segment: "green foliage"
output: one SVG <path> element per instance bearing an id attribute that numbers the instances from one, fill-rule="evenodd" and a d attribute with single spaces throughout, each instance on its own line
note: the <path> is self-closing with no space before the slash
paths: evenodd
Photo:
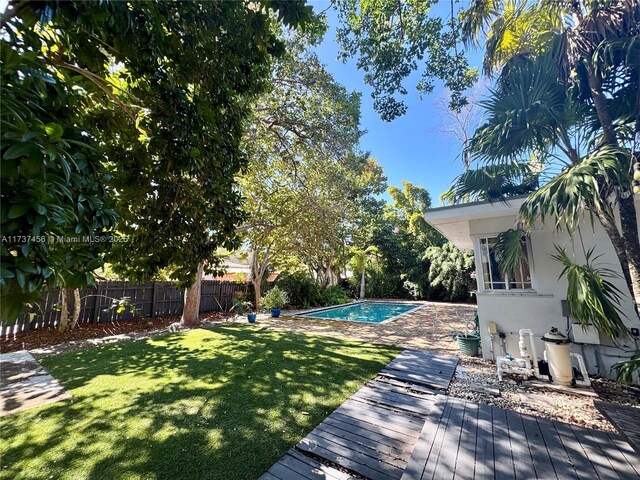
<path id="1" fill-rule="evenodd" d="M 441 200 L 452 204 L 463 203 L 471 201 L 494 200 L 499 200 L 532 192 L 538 188 L 538 177 L 532 169 L 530 163 L 514 160 L 508 162 L 484 165 L 467 171 L 457 177 L 448 191 L 441 196 Z"/>
<path id="2" fill-rule="evenodd" d="M 570 257 L 565 249 L 556 245 L 557 253 L 551 256 L 564 266 L 559 278 L 566 276 L 568 284 L 567 301 L 571 315 L 580 325 L 587 326 L 591 324 L 599 331 L 613 339 L 629 336 L 629 332 L 621 317 L 622 313 L 619 306 L 623 293 L 608 279 L 619 278 L 618 274 L 613 270 L 598 266 L 594 263 L 600 256 L 593 256 L 594 248 L 585 253 L 585 265 L 576 264 Z"/>
<path id="3" fill-rule="evenodd" d="M 640 351 L 636 351 L 636 352 L 630 359 L 623 361 L 618 362 L 614 364 L 611 370 L 616 372 L 617 380 L 618 382 L 628 384 L 632 384 L 634 380 L 633 378 L 635 373 L 640 372 Z"/>
<path id="4" fill-rule="evenodd" d="M 307 274 L 303 272 L 295 272 L 278 279 L 277 284 L 280 288 L 288 293 L 290 305 L 293 307 L 304 308 L 308 307 L 323 306 L 322 288 Z"/>
<path id="5" fill-rule="evenodd" d="M 434 246 L 428 248 L 424 254 L 425 258 L 431 262 L 429 272 L 429 280 L 432 287 L 438 287 L 444 289 L 445 293 L 445 299 L 455 301 L 465 301 L 470 299 L 471 292 L 475 289 L 474 282 L 470 274 L 475 270 L 474 256 L 472 251 L 459 251 L 451 242 L 447 242 L 442 247 Z"/>
<path id="6" fill-rule="evenodd" d="M 367 274 L 366 291 L 365 296 L 368 298 L 416 298 L 418 292 L 410 292 L 408 289 L 402 274 L 398 272 L 392 272 L 385 268 L 378 268 L 372 267 L 367 269 Z M 359 292 L 359 277 L 355 276 L 352 280 L 355 289 Z"/>
<path id="7" fill-rule="evenodd" d="M 238 315 L 243 315 L 247 313 L 251 313 L 254 305 L 250 301 L 240 298 L 235 300 L 230 310 L 232 312 L 234 312 Z"/>
<path id="8" fill-rule="evenodd" d="M 322 293 L 324 305 L 330 306 L 333 305 L 338 305 L 347 303 L 353 299 L 338 285 L 330 285 L 324 289 Z"/>
<path id="9" fill-rule="evenodd" d="M 428 279 L 430 264 L 423 256 L 426 249 L 432 246 L 441 246 L 445 241 L 444 237 L 424 220 L 424 211 L 431 207 L 431 198 L 428 190 L 408 182 L 403 182 L 402 188 L 390 187 L 388 192 L 394 202 L 384 207 L 377 207 L 377 211 L 369 217 L 367 223 L 357 237 L 358 242 L 375 246 L 377 250 L 376 260 L 367 268 L 367 283 L 366 295 L 377 298 L 429 298 L 440 293 L 433 290 Z M 360 282 L 361 269 L 356 267 L 353 283 Z"/>
<path id="10" fill-rule="evenodd" d="M 528 261 L 526 242 L 526 232 L 521 229 L 510 229 L 497 235 L 497 240 L 494 246 L 496 259 L 503 274 L 513 277 L 513 272 L 519 268 L 521 263 Z"/>
<path id="11" fill-rule="evenodd" d="M 94 283 L 93 270 L 101 264 L 101 257 L 109 243 L 105 241 L 89 241 L 82 238 L 96 240 L 108 236 L 113 228 L 115 217 L 113 210 L 107 205 L 107 195 L 104 185 L 108 179 L 96 141 L 86 136 L 86 126 L 80 114 L 92 100 L 92 93 L 73 90 L 67 86 L 74 81 L 71 72 L 51 66 L 41 52 L 49 49 L 42 36 L 44 27 L 37 14 L 28 7 L 24 7 L 22 17 L 4 25 L 0 42 L 2 65 L 0 77 L 2 91 L 0 113 L 2 125 L 1 196 L 0 222 L 2 233 L 0 252 L 2 271 L 0 282 L 2 320 L 12 322 L 17 316 L 26 302 L 37 300 L 43 287 L 59 285 L 72 288 Z"/>
<path id="12" fill-rule="evenodd" d="M 468 147 L 471 153 L 494 169 L 498 178 L 526 180 L 525 170 L 518 167 L 526 162 L 545 185 L 531 194 L 520 210 L 520 224 L 530 230 L 538 219 L 550 219 L 557 229 L 567 229 L 572 236 L 585 217 L 598 219 L 611 240 L 631 297 L 638 297 L 640 290 L 636 272 L 640 271 L 640 244 L 631 181 L 632 150 L 639 128 L 640 112 L 635 101 L 640 84 L 640 44 L 637 33 L 640 22 L 640 12 L 637 1 L 597 2 L 584 1 L 566 2 L 544 0 L 537 2 L 472 2 L 463 15 L 464 40 L 479 44 L 486 40 L 484 68 L 487 73 L 501 72 L 496 86 L 483 106 L 487 109 L 487 122 L 476 131 Z M 575 268 L 566 270 L 583 279 L 580 288 L 593 287 L 591 300 L 598 304 L 596 316 L 608 311 L 605 285 L 596 278 L 598 272 L 588 263 L 582 270 Z M 484 188 L 476 180 L 466 192 L 486 196 L 489 189 L 498 190 L 489 181 Z M 453 191 L 465 193 L 459 185 L 472 178 L 460 177 Z M 611 333 L 619 328 L 615 315 L 607 329 Z M 575 299 L 588 300 L 585 292 L 578 294 L 570 283 Z M 608 291 L 609 299 L 615 303 L 622 300 Z M 619 226 L 615 217 L 617 209 L 620 217 Z"/>
<path id="13" fill-rule="evenodd" d="M 286 52 L 276 63 L 270 89 L 255 101 L 244 142 L 251 159 L 248 167 L 239 177 L 247 220 L 243 229 L 252 263 L 253 282 L 259 282 L 268 268 L 285 271 L 306 267 L 322 285 L 334 284 L 348 257 L 348 243 L 365 208 L 386 187 L 381 167 L 365 153 L 359 152 L 360 126 L 360 93 L 349 91 L 334 79 L 310 48 L 317 39 L 298 35 L 288 42 Z"/>
<path id="14" fill-rule="evenodd" d="M 44 286 L 78 287 L 93 283 L 92 271 L 101 266 L 105 252 L 111 247 L 109 258 L 118 272 L 133 279 L 145 279 L 173 264 L 175 278 L 185 286 L 193 281 L 199 263 L 209 259 L 208 268 L 216 268 L 215 253 L 219 246 L 237 246 L 234 227 L 241 217 L 233 175 L 247 164 L 239 144 L 248 101 L 264 89 L 273 57 L 281 54 L 285 45 L 278 38 L 279 23 L 295 26 L 311 21 L 311 9 L 302 2 L 263 1 L 259 2 L 51 2 L 13 2 L 3 15 L 1 42 L 2 56 L 2 230 L 6 240 L 2 246 L 2 318 L 8 321 L 16 317 L 22 306 Z M 53 236 L 67 239 L 65 243 L 48 241 Z M 123 240 L 111 244 L 112 232 Z M 116 229 L 114 208 L 119 215 Z"/>
<path id="15" fill-rule="evenodd" d="M 429 93 L 433 90 L 435 82 L 439 80 L 451 91 L 452 107 L 457 108 L 466 103 L 462 92 L 472 85 L 478 73 L 469 67 L 463 52 L 457 50 L 459 27 L 456 17 L 445 19 L 431 14 L 431 8 L 437 0 L 408 0 L 404 1 L 370 0 L 340 0 L 335 2 L 341 24 L 337 32 L 337 39 L 342 49 L 341 54 L 343 61 L 355 57 L 357 68 L 364 70 L 364 81 L 373 88 L 374 107 L 383 120 L 389 121 L 406 113 L 407 107 L 397 95 L 407 95 L 403 82 L 423 65 L 423 70 L 417 88 L 422 93 Z"/>
<path id="16" fill-rule="evenodd" d="M 0 418 L 3 470 L 2 479 L 27 480 L 108 478 L 136 480 L 170 478 L 176 480 L 242 480 L 258 478 L 285 453 L 399 353 L 397 348 L 327 337 L 236 326 L 220 326 L 213 329 L 196 329 L 175 335 L 156 336 L 150 339 L 120 343 L 44 358 L 43 365 L 74 398 Z M 78 447 L 90 442 L 91 448 Z"/>
<path id="17" fill-rule="evenodd" d="M 277 281 L 277 286 L 286 292 L 289 298 L 289 304 L 293 307 L 299 308 L 318 307 L 347 303 L 350 299 L 341 287 L 335 285 L 324 287 L 320 285 L 306 273 L 302 272 L 294 272 L 294 273 L 286 275 Z"/>
<path id="18" fill-rule="evenodd" d="M 272 309 L 281 308 L 288 304 L 289 300 L 287 292 L 281 289 L 277 286 L 273 286 L 261 299 L 261 307 L 268 310 Z"/>

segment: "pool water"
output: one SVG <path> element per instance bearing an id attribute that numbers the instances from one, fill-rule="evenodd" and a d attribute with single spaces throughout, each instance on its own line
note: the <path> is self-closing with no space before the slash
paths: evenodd
<path id="1" fill-rule="evenodd" d="M 299 315 L 303 317 L 328 319 L 353 321 L 357 322 L 380 323 L 391 319 L 407 312 L 421 307 L 423 305 L 400 303 L 374 302 L 376 303 L 363 302 L 340 307 L 317 311 L 314 311 Z"/>

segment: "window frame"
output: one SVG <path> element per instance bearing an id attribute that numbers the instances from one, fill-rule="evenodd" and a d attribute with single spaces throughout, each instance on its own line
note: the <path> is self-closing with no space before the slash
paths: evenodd
<path id="1" fill-rule="evenodd" d="M 537 287 L 530 236 L 526 234 L 525 239 L 529 271 L 531 279 L 531 288 L 511 288 L 509 284 L 512 280 L 510 280 L 508 275 L 505 275 L 505 289 L 485 288 L 484 271 L 482 257 L 482 245 L 481 240 L 486 239 L 488 241 L 492 239 L 496 239 L 499 233 L 487 233 L 473 236 L 474 247 L 476 260 L 476 279 L 477 287 L 479 292 L 488 293 L 507 294 L 511 293 L 515 294 L 524 293 L 537 293 Z M 489 275 L 491 279 L 491 271 Z"/>

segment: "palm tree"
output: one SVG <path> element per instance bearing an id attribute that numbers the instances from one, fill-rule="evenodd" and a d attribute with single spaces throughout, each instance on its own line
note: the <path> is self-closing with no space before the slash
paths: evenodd
<path id="1" fill-rule="evenodd" d="M 501 164 L 510 156 L 543 152 L 542 160 L 560 168 L 560 173 L 553 176 L 545 186 L 529 196 L 519 213 L 524 225 L 531 225 L 536 218 L 552 217 L 559 228 L 565 225 L 571 230 L 579 213 L 585 211 L 599 220 L 612 242 L 637 312 L 640 301 L 640 242 L 631 182 L 633 166 L 640 157 L 634 137 L 640 136 L 640 42 L 637 35 L 640 30 L 640 3 L 635 0 L 620 0 L 607 2 L 542 0 L 538 2 L 520 0 L 475 0 L 462 16 L 464 38 L 469 43 L 478 43 L 482 36 L 486 37 L 484 68 L 486 74 L 500 73 L 498 86 L 485 106 L 490 111 L 490 119 L 474 135 L 468 147 L 482 160 Z M 621 228 L 617 226 L 614 215 L 617 204 L 621 219 Z"/>
<path id="2" fill-rule="evenodd" d="M 360 294 L 358 299 L 363 300 L 365 296 L 365 279 L 366 263 L 368 259 L 372 254 L 376 254 L 378 251 L 377 247 L 373 246 L 369 246 L 368 248 L 362 249 L 354 247 L 351 250 L 353 255 L 352 262 L 356 271 L 361 271 Z"/>

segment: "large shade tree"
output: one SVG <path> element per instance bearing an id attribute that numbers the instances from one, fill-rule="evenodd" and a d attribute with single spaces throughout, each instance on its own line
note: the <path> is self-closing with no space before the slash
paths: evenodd
<path id="1" fill-rule="evenodd" d="M 236 246 L 236 226 L 242 217 L 233 176 L 247 163 L 239 144 L 250 99 L 265 89 L 273 57 L 282 54 L 285 44 L 278 39 L 279 23 L 294 26 L 310 21 L 311 9 L 302 2 L 99 2 L 13 2 L 2 19 L 3 59 L 11 59 L 11 68 L 3 71 L 3 113 L 10 117 L 5 123 L 17 125 L 13 134 L 2 139 L 3 158 L 12 163 L 11 178 L 3 176 L 3 227 L 17 240 L 3 244 L 3 309 L 10 307 L 14 317 L 26 300 L 18 294 L 33 292 L 44 285 L 80 286 L 92 282 L 91 273 L 103 260 L 95 245 L 64 249 L 61 254 L 23 238 L 30 235 L 65 234 L 94 234 L 112 230 L 129 242 L 114 244 L 108 257 L 116 270 L 139 281 L 172 264 L 174 279 L 188 287 L 207 269 L 216 268 L 215 253 L 219 246 Z M 187 292 L 184 322 L 197 320 L 199 295 Z M 104 206 L 107 199 L 116 210 L 119 220 Z M 32 188 L 20 189 L 19 182 L 30 182 Z M 56 281 L 71 271 L 71 281 Z"/>
<path id="2" fill-rule="evenodd" d="M 239 176 L 247 219 L 243 231 L 252 269 L 252 279 L 258 304 L 261 296 L 261 285 L 268 270 L 305 266 L 322 285 L 334 283 L 340 261 L 346 261 L 348 232 L 357 215 L 359 203 L 384 189 L 384 181 L 379 164 L 358 152 L 358 143 L 362 133 L 360 129 L 360 96 L 337 83 L 309 47 L 315 38 L 297 36 L 288 43 L 287 53 L 276 63 L 272 77 L 272 88 L 256 101 L 245 137 L 245 145 L 251 159 L 247 170 Z"/>

